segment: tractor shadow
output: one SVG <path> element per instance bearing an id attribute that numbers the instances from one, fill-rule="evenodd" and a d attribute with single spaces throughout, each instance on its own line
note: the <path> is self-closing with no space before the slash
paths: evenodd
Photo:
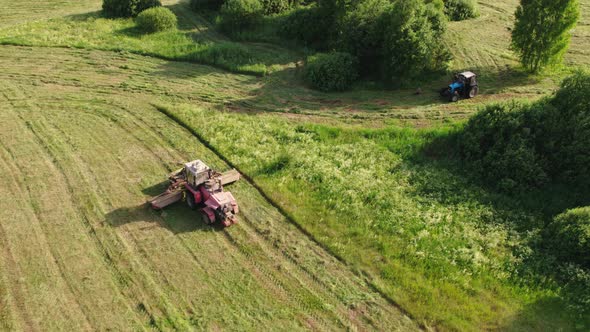
<path id="1" fill-rule="evenodd" d="M 161 193 L 166 189 L 169 182 L 165 181 L 146 188 L 142 192 L 147 196 L 145 203 L 135 206 L 123 207 L 112 210 L 105 215 L 105 222 L 112 227 L 131 227 L 138 230 L 145 230 L 153 228 L 164 228 L 175 234 L 193 232 L 216 232 L 223 231 L 224 227 L 220 224 L 210 225 L 205 224 L 198 209 L 192 210 L 188 207 L 184 201 L 177 202 L 161 210 L 154 210 L 146 200 Z"/>

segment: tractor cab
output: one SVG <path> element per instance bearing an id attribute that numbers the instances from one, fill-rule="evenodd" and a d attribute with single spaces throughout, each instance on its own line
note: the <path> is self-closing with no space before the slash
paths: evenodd
<path id="1" fill-rule="evenodd" d="M 442 89 L 440 93 L 442 97 L 446 97 L 452 102 L 457 102 L 460 97 L 467 98 L 474 98 L 478 94 L 478 90 L 477 75 L 470 71 L 455 74 L 452 81 L 449 86 Z"/>

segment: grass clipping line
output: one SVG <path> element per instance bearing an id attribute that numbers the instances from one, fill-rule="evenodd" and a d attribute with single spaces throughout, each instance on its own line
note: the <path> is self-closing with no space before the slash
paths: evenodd
<path id="1" fill-rule="evenodd" d="M 169 106 L 158 104 L 151 104 L 155 109 L 186 130 L 198 140 L 202 144 L 216 155 L 229 166 L 236 169 L 249 184 L 252 185 L 269 204 L 278 210 L 287 220 L 312 241 L 345 265 L 349 266 L 348 262 L 341 256 L 334 252 L 320 241 L 302 225 L 288 212 L 279 204 L 274 200 L 256 183 L 254 179 L 244 172 L 216 149 L 212 144 L 186 123 L 175 115 L 169 110 Z M 372 290 L 376 292 L 390 304 L 394 306 L 411 319 L 416 322 L 421 329 L 426 330 L 429 328 L 421 321 L 419 321 L 410 313 L 376 285 L 368 278 L 366 272 L 360 271 L 364 273 L 359 275 L 356 269 L 352 269 L 353 273 L 362 278 Z"/>

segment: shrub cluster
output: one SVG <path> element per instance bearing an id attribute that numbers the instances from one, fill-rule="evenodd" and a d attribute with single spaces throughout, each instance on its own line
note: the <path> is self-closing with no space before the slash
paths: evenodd
<path id="1" fill-rule="evenodd" d="M 569 263 L 561 266 L 558 271 L 559 277 L 564 285 L 563 289 L 565 297 L 568 301 L 568 306 L 578 312 L 584 315 L 590 314 L 590 270 L 586 270 L 581 268 L 575 264 L 569 264 Z"/>
<path id="2" fill-rule="evenodd" d="M 590 115 L 590 74 L 579 73 L 563 81 L 559 91 L 551 98 L 532 104 L 510 103 L 489 106 L 472 117 L 458 137 L 459 150 L 462 158 L 470 163 L 473 168 L 486 180 L 504 190 L 527 189 L 534 187 L 541 187 L 549 182 L 558 182 L 574 184 L 584 189 L 590 188 Z"/>
<path id="3" fill-rule="evenodd" d="M 479 14 L 477 9 L 477 5 L 475 0 L 444 0 L 445 13 L 450 20 L 455 21 L 460 21 L 469 19 L 477 17 Z"/>
<path id="4" fill-rule="evenodd" d="M 353 2 L 330 0 L 319 1 L 319 6 L 305 11 L 295 11 L 286 21 L 283 33 L 305 41 L 307 45 L 322 41 L 321 49 L 333 49 L 337 51 L 350 53 L 358 59 L 363 76 L 369 76 L 381 79 L 386 82 L 401 82 L 413 76 L 419 76 L 428 71 L 444 69 L 450 58 L 450 54 L 442 42 L 442 36 L 446 27 L 446 21 L 441 0 L 398 0 L 393 2 L 386 0 L 364 0 Z"/>
<path id="5" fill-rule="evenodd" d="M 220 9 L 224 2 L 224 0 L 191 0 L 190 3 L 191 8 L 195 11 L 206 10 L 214 10 L 216 11 Z"/>
<path id="6" fill-rule="evenodd" d="M 143 31 L 150 32 L 155 32 L 167 30 L 176 28 L 177 22 L 177 17 L 172 11 L 167 8 L 161 7 L 154 7 L 143 11 L 137 16 L 136 20 L 137 24 Z"/>
<path id="7" fill-rule="evenodd" d="M 323 53 L 317 54 L 308 58 L 305 70 L 305 80 L 313 87 L 322 91 L 342 91 L 350 87 L 354 80 L 358 77 L 357 62 L 353 56 L 347 53 L 337 52 L 331 53 Z"/>
<path id="8" fill-rule="evenodd" d="M 260 23 L 263 16 L 263 8 L 262 3 L 258 0 L 228 0 L 221 6 L 220 19 L 220 26 L 222 30 L 228 33 L 235 34 L 240 32 L 245 29 L 253 27 Z"/>
<path id="9" fill-rule="evenodd" d="M 569 262 L 578 264 L 583 267 L 590 269 L 590 207 L 583 207 L 569 210 L 557 216 L 548 228 L 548 241 L 549 245 L 552 249 L 553 254 L 562 262 Z"/>
<path id="10" fill-rule="evenodd" d="M 102 7 L 104 15 L 108 17 L 135 17 L 141 12 L 149 8 L 161 6 L 160 0 L 103 0 L 103 4 Z"/>
<path id="11" fill-rule="evenodd" d="M 318 49 L 324 48 L 328 35 L 326 32 L 326 27 L 318 22 L 326 22 L 327 18 L 324 11 L 322 11 L 317 7 L 304 7 L 293 11 L 290 15 L 286 17 L 280 27 L 279 34 L 283 37 L 300 43 L 304 45 Z"/>

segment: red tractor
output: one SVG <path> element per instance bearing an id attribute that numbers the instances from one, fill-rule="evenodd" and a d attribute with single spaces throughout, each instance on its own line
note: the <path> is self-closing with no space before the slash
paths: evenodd
<path id="1" fill-rule="evenodd" d="M 179 201 L 184 198 L 191 209 L 195 209 L 199 206 L 204 221 L 208 224 L 220 223 L 226 227 L 230 226 L 238 222 L 236 215 L 239 211 L 238 205 L 234 197 L 230 192 L 224 191 L 223 186 L 240 180 L 240 174 L 235 169 L 224 173 L 220 173 L 213 170 L 200 160 L 195 160 L 185 164 L 183 168 L 171 173 L 169 176 L 170 185 L 166 191 L 160 195 L 153 198 L 149 202 L 154 209 L 160 209 Z"/>

